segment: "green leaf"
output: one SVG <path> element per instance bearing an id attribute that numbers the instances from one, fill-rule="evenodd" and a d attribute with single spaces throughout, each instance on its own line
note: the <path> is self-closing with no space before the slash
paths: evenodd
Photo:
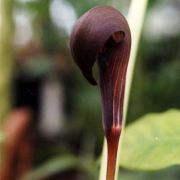
<path id="1" fill-rule="evenodd" d="M 49 160 L 49 161 L 44 163 L 44 164 L 39 167 L 38 167 L 34 170 L 25 175 L 26 176 L 21 179 L 25 180 L 38 180 L 46 178 L 57 173 L 64 172 L 62 171 L 68 170 L 77 166 L 78 166 L 79 162 L 78 158 L 75 157 L 71 155 L 64 155 L 66 156 L 56 157 L 54 158 Z"/>
<path id="2" fill-rule="evenodd" d="M 146 115 L 127 127 L 124 134 L 123 138 L 121 154 L 120 165 L 126 168 L 134 170 L 157 170 L 165 168 L 171 166 L 176 165 L 180 165 L 180 110 L 170 110 L 163 113 L 155 113 Z"/>
<path id="3" fill-rule="evenodd" d="M 127 180 L 179 180 L 180 178 L 179 174 L 180 170 L 180 167 L 172 166 L 174 167 L 167 168 L 162 170 L 154 171 L 135 171 L 123 170 L 125 169 L 121 170 L 120 171 L 118 180 L 122 180 L 120 179 Z"/>

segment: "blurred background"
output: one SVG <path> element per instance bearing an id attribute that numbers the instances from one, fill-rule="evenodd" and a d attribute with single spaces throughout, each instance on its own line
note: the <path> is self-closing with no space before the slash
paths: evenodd
<path id="1" fill-rule="evenodd" d="M 92 180 L 98 177 L 100 157 L 103 143 L 103 134 L 101 122 L 100 95 L 97 87 L 93 87 L 84 79 L 79 70 L 74 63 L 70 54 L 69 45 L 69 38 L 73 25 L 78 17 L 90 8 L 97 5 L 108 5 L 112 4 L 122 12 L 126 17 L 130 1 L 124 0 L 34 0 L 0 0 L 0 96 L 0 123 L 4 125 L 7 132 L 17 126 L 18 131 L 13 134 L 18 138 L 16 146 L 14 151 L 7 145 L 10 150 L 7 159 L 9 158 L 18 152 L 18 159 L 13 159 L 13 165 L 18 164 L 19 169 L 14 167 L 11 171 L 11 179 L 50 179 L 54 180 L 58 179 Z M 160 112 L 172 108 L 180 108 L 180 0 L 149 0 L 138 52 L 130 98 L 127 120 L 127 124 L 131 123 L 143 115 L 149 112 Z M 156 172 L 133 172 L 121 168 L 121 178 L 125 180 L 165 179 L 172 180 L 180 179 L 180 169 L 176 167 Z M 23 122 L 19 122 L 19 128 L 15 120 L 20 116 Z M 0 159 L 5 159 L 6 153 L 6 147 Z M 23 139 L 18 137 L 18 132 L 22 132 Z M 0 140 L 4 136 L 0 134 Z M 9 135 L 10 139 L 14 135 Z M 7 178 L 1 180 L 10 180 Z M 25 124 L 29 124 L 27 128 Z"/>

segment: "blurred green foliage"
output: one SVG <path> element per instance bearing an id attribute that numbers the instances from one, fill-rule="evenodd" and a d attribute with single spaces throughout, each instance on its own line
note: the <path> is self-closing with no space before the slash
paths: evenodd
<path id="1" fill-rule="evenodd" d="M 180 84 L 180 64 L 179 62 L 180 58 L 180 54 L 178 50 L 180 46 L 180 34 L 176 37 L 170 38 L 156 42 L 152 41 L 149 42 L 143 38 L 140 44 L 140 48 L 136 66 L 135 69 L 134 77 L 130 99 L 130 102 L 128 114 L 128 121 L 136 119 L 146 113 L 151 112 L 155 112 L 164 111 L 170 108 L 180 108 L 180 101 L 177 100 L 180 95 L 180 91 L 178 91 Z"/>
<path id="2" fill-rule="evenodd" d="M 125 180 L 153 180 L 151 179 L 156 180 L 162 180 L 160 179 L 167 180 L 179 180 L 179 167 L 174 166 L 174 167 L 169 168 L 164 170 L 156 171 L 132 171 L 122 170 L 120 173 L 120 175 L 119 179 L 123 178 Z"/>

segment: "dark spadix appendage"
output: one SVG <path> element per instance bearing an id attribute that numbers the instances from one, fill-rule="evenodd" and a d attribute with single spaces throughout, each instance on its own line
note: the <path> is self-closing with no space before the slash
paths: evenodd
<path id="1" fill-rule="evenodd" d="M 95 85 L 97 84 L 92 74 L 92 66 L 97 60 L 98 64 L 100 77 L 100 81 L 99 86 L 100 86 L 102 99 L 103 123 L 104 130 L 107 141 L 108 147 L 108 156 L 107 179 L 112 180 L 114 179 L 116 160 L 118 145 L 119 138 L 121 131 L 123 108 L 124 95 L 126 74 L 130 51 L 131 43 L 131 37 L 129 27 L 126 20 L 120 12 L 115 9 L 111 7 L 105 6 L 99 6 L 91 9 L 87 12 L 79 19 L 74 27 L 73 31 L 71 35 L 70 44 L 71 51 L 76 63 L 79 67 L 86 78 L 91 84 Z"/>

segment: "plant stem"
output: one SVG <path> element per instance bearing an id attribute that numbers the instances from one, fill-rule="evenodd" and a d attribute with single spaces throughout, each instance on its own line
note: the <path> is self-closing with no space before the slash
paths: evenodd
<path id="1" fill-rule="evenodd" d="M 129 97 L 131 86 L 133 73 L 135 64 L 138 47 L 139 42 L 142 29 L 143 22 L 146 10 L 147 4 L 148 4 L 148 0 L 132 0 L 130 6 L 128 16 L 128 21 L 130 26 L 132 39 L 131 51 L 129 63 L 127 72 L 126 83 L 125 96 L 124 101 L 123 126 L 124 128 L 128 105 Z M 102 154 L 102 158 L 101 162 L 100 171 L 99 180 L 105 180 L 106 175 L 107 155 L 107 144 L 105 140 L 104 142 Z M 117 179 L 118 173 L 117 168 L 118 170 L 119 165 L 117 165 L 116 167 L 115 174 L 115 178 L 113 179 Z M 117 162 L 119 162 L 119 153 L 118 151 L 117 158 Z M 120 149 L 121 141 L 119 143 L 119 148 L 117 149 Z M 123 127 L 122 130 L 124 129 Z"/>
<path id="2" fill-rule="evenodd" d="M 129 11 L 127 19 L 131 30 L 132 41 L 131 48 L 130 58 L 127 71 L 126 84 L 125 96 L 124 103 L 124 120 L 123 122 L 125 123 L 127 112 L 129 99 L 131 87 L 133 76 L 134 69 L 136 61 L 136 58 L 138 50 L 140 38 L 142 31 L 143 24 L 146 11 L 148 3 L 148 0 L 132 0 L 131 4 L 130 5 Z"/>
<path id="3" fill-rule="evenodd" d="M 12 29 L 12 0 L 0 0 L 0 131 L 2 127 L 10 109 L 11 103 L 11 96 L 10 98 L 11 92 L 10 94 L 11 87 L 10 89 L 12 78 L 12 69 L 13 65 L 12 56 Z M 0 167 L 3 160 L 3 147 L 5 138 L 4 138 L 3 139 L 0 143 Z M 3 133 L 3 138 L 4 136 L 4 134 Z"/>
<path id="4" fill-rule="evenodd" d="M 0 0 L 0 98 L 1 96 L 0 105 L 0 128 L 9 111 L 11 104 L 11 100 L 10 94 L 11 87 L 10 89 L 12 78 L 12 69 L 13 65 L 12 56 L 12 28 L 13 30 L 12 21 L 12 0 Z"/>
<path id="5" fill-rule="evenodd" d="M 107 168 L 106 180 L 114 180 L 116 172 L 117 155 L 118 149 L 118 145 L 119 139 L 121 132 L 120 128 L 116 128 L 112 129 L 110 133 L 106 136 L 108 149 L 108 153 Z"/>

